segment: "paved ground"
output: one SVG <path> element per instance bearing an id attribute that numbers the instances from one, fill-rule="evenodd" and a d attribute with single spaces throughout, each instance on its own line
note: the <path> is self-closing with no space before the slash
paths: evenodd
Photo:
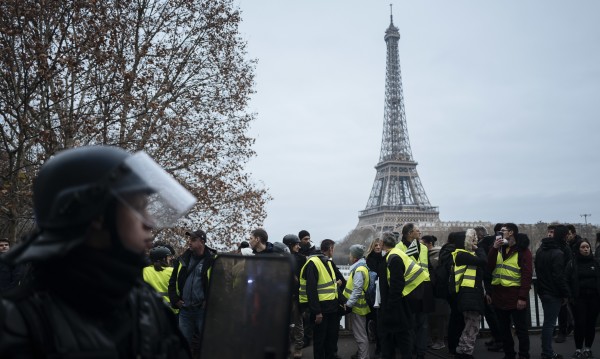
<path id="1" fill-rule="evenodd" d="M 346 332 L 342 332 L 338 344 L 338 355 L 343 359 L 350 359 L 351 355 L 356 352 L 356 345 L 352 336 Z M 474 354 L 475 359 L 502 359 L 505 354 L 501 352 L 490 352 L 486 350 L 484 343 L 490 339 L 486 337 L 482 337 L 477 340 L 476 348 Z M 565 359 L 569 359 L 575 351 L 575 346 L 573 337 L 571 333 L 563 344 L 553 343 L 553 347 L 556 352 L 562 355 Z M 531 359 L 541 359 L 541 337 L 539 331 L 530 332 L 530 339 L 531 349 L 530 351 Z M 447 349 L 442 349 L 438 350 L 430 350 L 427 352 L 426 359 L 452 359 L 453 357 L 448 353 Z M 591 350 L 595 355 L 595 357 L 600 358 L 600 338 L 597 337 Z M 313 359 L 312 345 L 304 349 L 303 354 L 304 359 Z M 371 358 L 374 358 L 373 354 L 375 349 L 374 344 L 371 344 Z M 518 343 L 518 341 L 515 337 L 515 342 Z"/>

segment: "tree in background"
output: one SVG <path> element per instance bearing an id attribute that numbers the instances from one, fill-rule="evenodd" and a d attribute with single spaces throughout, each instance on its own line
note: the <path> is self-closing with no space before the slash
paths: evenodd
<path id="1" fill-rule="evenodd" d="M 14 240 L 32 225 L 31 183 L 42 163 L 59 150 L 75 146 L 94 144 L 118 145 L 131 151 L 144 150 L 188 188 L 200 201 L 181 225 L 187 229 L 205 229 L 216 247 L 224 248 L 237 241 L 247 228 L 260 225 L 266 216 L 264 205 L 270 198 L 265 189 L 253 182 L 243 165 L 255 154 L 251 147 L 255 141 L 246 134 L 254 115 L 245 111 L 253 90 L 255 61 L 246 59 L 245 42 L 239 35 L 240 11 L 234 8 L 231 0 L 110 0 L 97 2 L 86 0 L 4 0 L 0 5 L 0 152 L 0 224 L 8 237 Z M 186 230 L 180 229 L 178 233 L 158 232 L 158 238 L 174 240 Z"/>

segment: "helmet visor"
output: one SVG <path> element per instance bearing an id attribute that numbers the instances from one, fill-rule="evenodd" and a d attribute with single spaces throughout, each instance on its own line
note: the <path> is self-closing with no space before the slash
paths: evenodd
<path id="1" fill-rule="evenodd" d="M 164 228 L 174 226 L 177 220 L 186 213 L 196 202 L 196 198 L 150 157 L 145 152 L 141 151 L 125 159 L 124 164 L 142 182 L 142 186 L 138 186 L 128 191 L 123 189 L 114 194 L 117 198 L 135 212 L 145 224 L 153 228 Z"/>

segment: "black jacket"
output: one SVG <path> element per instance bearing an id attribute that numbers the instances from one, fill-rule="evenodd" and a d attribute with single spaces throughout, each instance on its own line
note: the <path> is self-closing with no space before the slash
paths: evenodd
<path id="1" fill-rule="evenodd" d="M 171 305 L 175 308 L 180 299 L 188 276 L 190 272 L 189 264 L 192 254 L 191 249 L 188 249 L 178 258 L 173 263 L 173 272 L 169 281 L 168 292 Z M 216 251 L 205 246 L 205 250 L 203 255 L 204 261 L 201 274 L 202 280 L 202 284 L 206 299 L 208 296 L 208 271 L 212 266 L 216 255 Z"/>
<path id="2" fill-rule="evenodd" d="M 11 289 L 16 287 L 21 279 L 23 275 L 23 265 L 11 265 L 0 261 L 0 295 Z"/>
<path id="3" fill-rule="evenodd" d="M 125 304 L 106 315 L 100 320 L 93 320 L 76 310 L 70 305 L 51 292 L 29 291 L 23 290 L 17 297 L 0 300 L 0 330 L 1 334 L 0 347 L 0 358 L 6 359 L 45 358 L 131 358 L 135 357 L 152 358 L 190 358 L 185 338 L 180 334 L 176 320 L 171 311 L 151 287 L 140 280 L 130 291 Z"/>
<path id="4" fill-rule="evenodd" d="M 475 251 L 475 255 L 464 252 L 457 252 L 455 264 L 458 266 L 464 265 L 469 266 L 476 266 L 475 288 L 464 287 L 460 287 L 457 296 L 457 307 L 460 312 L 471 311 L 476 311 L 483 315 L 484 309 L 484 289 L 483 285 L 484 269 L 487 264 L 487 255 L 483 248 L 479 248 Z"/>
<path id="5" fill-rule="evenodd" d="M 587 258 L 580 255 L 576 254 L 574 259 L 569 262 L 565 271 L 565 276 L 570 288 L 570 293 L 572 298 L 578 298 L 581 292 L 580 287 L 580 280 L 585 279 L 589 280 L 589 278 L 582 278 L 584 275 L 588 276 L 595 272 L 595 282 L 598 294 L 600 295 L 600 261 L 591 255 Z"/>
<path id="6" fill-rule="evenodd" d="M 537 277 L 537 291 L 539 295 L 550 295 L 559 298 L 569 298 L 569 289 L 564 275 L 565 271 L 565 254 L 560 245 L 554 238 L 544 238 L 539 249 L 537 250 L 534 263 Z"/>
<path id="7" fill-rule="evenodd" d="M 405 284 L 404 276 L 405 268 L 404 263 L 400 257 L 396 255 L 391 256 L 386 266 L 386 257 L 390 255 L 387 254 L 383 261 L 378 274 L 380 279 L 380 290 L 381 300 L 379 312 L 379 318 L 381 318 L 381 328 L 384 333 L 397 332 L 412 328 L 412 321 L 411 310 L 406 299 L 402 294 Z M 389 279 L 387 274 L 389 269 Z"/>

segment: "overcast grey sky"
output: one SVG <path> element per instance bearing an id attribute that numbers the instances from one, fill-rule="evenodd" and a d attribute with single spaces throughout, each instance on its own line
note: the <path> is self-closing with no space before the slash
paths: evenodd
<path id="1" fill-rule="evenodd" d="M 394 24 L 400 29 L 400 57 L 406 114 L 412 150 L 421 180 L 432 205 L 439 206 L 441 220 L 534 223 L 538 221 L 585 222 L 580 214 L 592 214 L 588 222 L 600 224 L 600 152 L 597 148 L 600 124 L 600 0 L 557 1 L 551 0 L 462 1 L 431 0 L 427 1 L 393 1 Z M 383 120 L 386 52 L 384 33 L 390 22 L 389 1 L 311 0 L 298 1 L 268 0 L 236 0 L 244 19 L 239 31 L 248 43 L 248 56 L 258 59 L 256 74 L 256 92 L 249 108 L 258 114 L 251 131 L 258 156 L 247 165 L 255 180 L 263 182 L 274 199 L 267 206 L 268 216 L 264 225 L 274 242 L 286 235 L 307 228 L 317 244 L 324 238 L 341 239 L 358 224 L 358 211 L 364 209 L 372 186 L 380 150 Z"/>

